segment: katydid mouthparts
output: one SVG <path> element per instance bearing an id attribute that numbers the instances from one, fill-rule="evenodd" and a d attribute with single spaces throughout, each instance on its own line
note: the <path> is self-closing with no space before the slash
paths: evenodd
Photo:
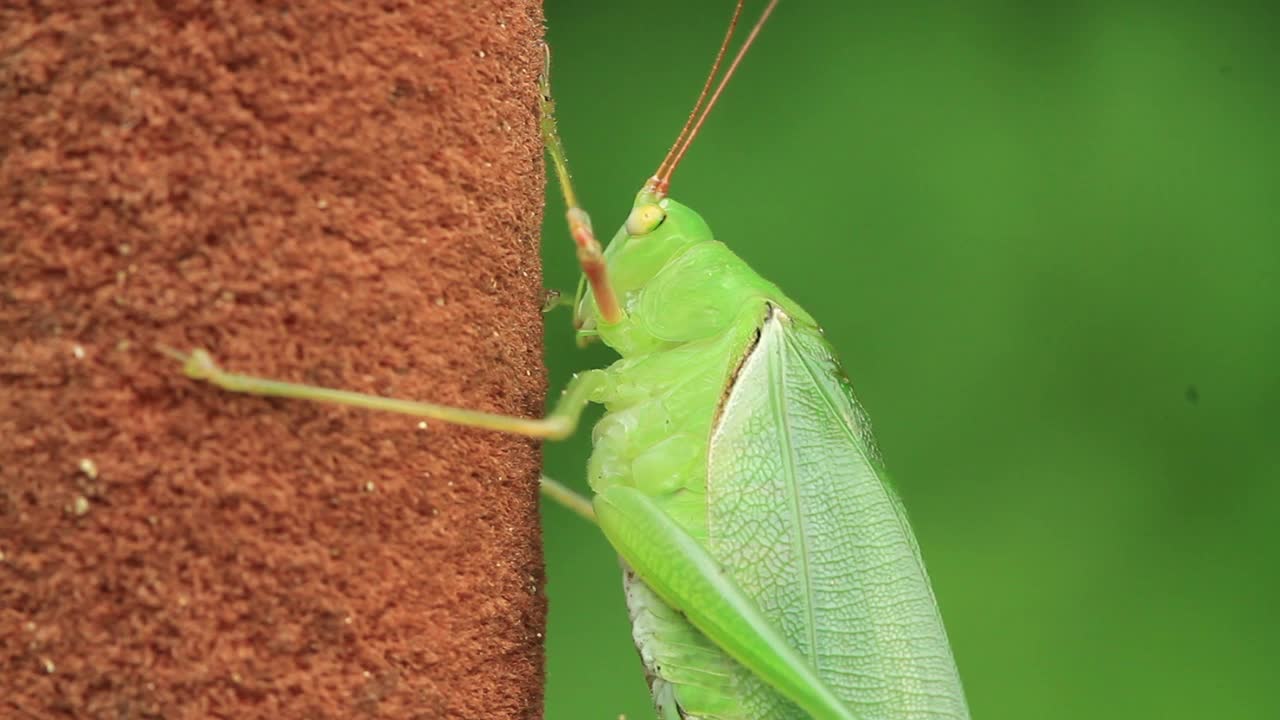
<path id="1" fill-rule="evenodd" d="M 592 500 L 544 477 L 544 493 L 597 524 L 624 562 L 624 588 L 636 642 L 659 718 L 871 720 L 962 719 L 970 716 L 941 615 L 903 505 L 889 483 L 868 424 L 843 370 L 813 317 L 718 240 L 698 213 L 669 197 L 671 178 L 778 1 L 769 3 L 721 75 L 720 71 L 744 6 L 739 0 L 710 72 L 684 127 L 655 173 L 644 183 L 624 224 L 603 249 L 576 198 L 555 121 L 548 66 L 541 84 L 541 132 L 564 196 L 582 277 L 572 310 L 579 341 L 601 340 L 621 357 L 610 366 L 577 374 L 546 418 L 528 419 L 298 384 L 223 371 L 204 350 L 177 354 L 187 375 L 231 391 L 343 404 L 547 439 L 570 436 L 587 404 L 603 404 L 606 412 L 595 427 L 588 471 Z"/>

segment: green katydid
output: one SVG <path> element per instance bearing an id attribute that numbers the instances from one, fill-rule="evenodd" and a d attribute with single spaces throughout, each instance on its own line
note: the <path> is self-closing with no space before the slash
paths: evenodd
<path id="1" fill-rule="evenodd" d="M 595 239 L 588 215 L 577 204 L 555 122 L 547 75 L 543 80 L 542 133 L 562 189 L 583 275 L 573 307 L 579 340 L 602 340 L 622 357 L 611 366 L 576 375 L 546 419 L 525 419 L 226 373 L 201 349 L 182 357 L 186 374 L 232 391 L 346 404 L 547 439 L 568 437 L 588 403 L 604 404 L 606 413 L 595 427 L 588 471 L 594 497 L 591 501 L 544 477 L 543 492 L 597 524 L 623 560 L 625 591 L 636 641 L 660 718 L 850 719 L 968 718 L 966 702 L 934 596 L 903 507 L 887 482 L 868 424 L 833 353 L 813 317 L 718 241 L 698 214 L 667 196 L 672 174 L 775 6 L 771 1 L 710 94 L 743 9 L 740 0 L 695 107 L 664 161 L 638 194 L 630 215 L 605 250 Z"/>

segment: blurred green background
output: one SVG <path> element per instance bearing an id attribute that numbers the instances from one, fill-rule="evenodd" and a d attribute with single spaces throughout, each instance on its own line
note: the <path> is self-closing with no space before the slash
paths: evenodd
<path id="1" fill-rule="evenodd" d="M 1280 381 L 1280 10 L 1267 7 L 1155 2 L 908 4 L 784 1 L 674 181 L 673 195 L 703 213 L 717 235 L 822 320 L 856 385 L 912 516 L 949 628 L 974 715 L 979 718 L 1280 718 L 1275 682 L 1280 658 L 1280 528 Z M 561 126 L 581 196 L 603 237 L 611 236 L 682 122 L 717 45 L 732 2 L 547 0 Z M 653 718 L 624 608 L 617 562 L 599 533 L 557 507 L 545 507 L 550 603 L 547 719 Z M 555 391 L 577 370 L 611 362 L 607 349 L 576 350 L 566 311 L 549 316 L 547 358 Z M 573 290 L 577 276 L 557 188 L 549 185 L 545 254 L 547 286 Z M 588 446 L 584 431 L 575 440 L 546 448 L 548 472 L 582 488 Z"/>

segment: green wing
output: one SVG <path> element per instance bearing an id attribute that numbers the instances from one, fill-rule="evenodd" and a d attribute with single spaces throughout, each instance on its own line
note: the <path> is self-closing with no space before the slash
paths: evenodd
<path id="1" fill-rule="evenodd" d="M 751 671 L 747 678 L 758 677 L 820 720 L 858 720 L 788 641 L 697 540 L 690 535 L 651 498 L 635 488 L 620 485 L 603 489 L 592 501 L 599 527 L 629 566 L 656 597 L 681 614 L 726 654 Z M 692 691 L 692 687 L 671 674 L 670 663 L 682 664 L 681 639 L 666 633 L 657 643 L 636 641 L 643 657 L 647 649 L 664 656 L 656 663 L 645 657 L 645 665 L 663 681 L 651 684 L 658 707 L 664 710 L 666 690 L 681 695 L 681 687 Z M 721 717 L 743 716 L 731 706 L 742 704 L 734 698 L 748 699 L 751 687 L 721 699 L 730 700 L 721 709 Z M 747 717 L 771 717 L 755 712 L 766 708 L 744 708 Z M 672 697 L 675 704 L 684 705 L 680 698 Z M 684 715 L 695 717 L 684 707 Z M 634 614 L 636 605 L 628 600 Z"/>
<path id="2" fill-rule="evenodd" d="M 817 671 L 825 684 L 861 719 L 969 718 L 963 691 L 934 596 L 913 535 L 899 501 L 884 480 L 866 422 L 829 347 L 817 330 L 796 325 L 776 308 L 763 324 L 757 345 L 745 358 L 713 430 L 708 463 L 708 549 L 711 555 Z"/>

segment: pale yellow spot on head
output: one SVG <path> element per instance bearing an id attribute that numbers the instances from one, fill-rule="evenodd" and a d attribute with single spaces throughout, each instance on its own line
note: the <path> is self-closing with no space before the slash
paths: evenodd
<path id="1" fill-rule="evenodd" d="M 626 222 L 627 234 L 633 237 L 645 235 L 653 231 L 665 220 L 666 214 L 662 208 L 655 204 L 647 204 L 633 208 Z"/>

